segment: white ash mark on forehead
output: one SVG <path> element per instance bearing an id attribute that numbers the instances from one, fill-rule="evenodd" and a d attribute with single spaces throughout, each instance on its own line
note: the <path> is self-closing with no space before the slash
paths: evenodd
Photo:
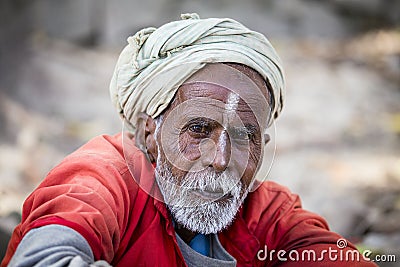
<path id="1" fill-rule="evenodd" d="M 239 95 L 233 92 L 230 92 L 228 98 L 227 103 L 225 105 L 225 109 L 228 111 L 236 111 L 238 107 L 239 99 Z"/>

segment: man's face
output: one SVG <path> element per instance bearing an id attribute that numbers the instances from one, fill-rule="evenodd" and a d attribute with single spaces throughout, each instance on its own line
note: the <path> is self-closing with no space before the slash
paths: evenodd
<path id="1" fill-rule="evenodd" d="M 192 231 L 208 234 L 218 232 L 230 224 L 247 194 L 259 165 L 262 155 L 264 129 L 269 116 L 266 98 L 266 87 L 255 90 L 231 90 L 220 85 L 204 82 L 187 83 L 180 87 L 174 101 L 166 111 L 162 119 L 157 122 L 156 138 L 158 147 L 158 155 L 156 171 L 156 177 L 165 201 L 170 209 L 173 217 L 176 221 Z M 255 75 L 251 78 L 258 84 L 263 84 L 261 77 Z"/>

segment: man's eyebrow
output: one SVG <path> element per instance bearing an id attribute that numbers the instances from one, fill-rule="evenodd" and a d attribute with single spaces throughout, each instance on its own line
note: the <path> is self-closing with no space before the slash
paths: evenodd
<path id="1" fill-rule="evenodd" d="M 244 127 L 245 127 L 247 132 L 251 134 L 257 134 L 260 130 L 260 129 L 257 125 L 251 124 L 245 124 Z"/>
<path id="2" fill-rule="evenodd" d="M 230 127 L 236 130 L 244 130 L 249 133 L 257 133 L 259 128 L 256 125 L 252 124 L 243 124 L 245 125 L 241 124 L 243 125 L 235 126 Z"/>
<path id="3" fill-rule="evenodd" d="M 205 117 L 194 117 L 196 118 L 189 119 L 186 124 L 186 125 L 194 123 L 215 123 L 215 121 L 209 118 Z"/>
<path id="4" fill-rule="evenodd" d="M 190 125 L 195 124 L 199 124 L 203 126 L 208 126 L 206 125 L 212 126 L 217 124 L 217 122 L 216 121 L 209 118 L 203 117 L 196 117 L 188 120 L 184 125 L 182 129 L 182 131 L 185 131 Z"/>
<path id="5" fill-rule="evenodd" d="M 206 126 L 206 125 L 213 126 L 219 125 L 220 124 L 216 121 L 210 118 L 204 117 L 195 117 L 190 119 L 184 124 L 183 129 L 185 129 L 191 125 L 197 123 Z M 256 133 L 260 130 L 258 126 L 251 123 L 244 123 L 246 124 L 242 124 L 234 126 L 232 125 L 227 127 L 233 129 L 240 130 L 244 130 L 248 132 L 249 133 Z"/>

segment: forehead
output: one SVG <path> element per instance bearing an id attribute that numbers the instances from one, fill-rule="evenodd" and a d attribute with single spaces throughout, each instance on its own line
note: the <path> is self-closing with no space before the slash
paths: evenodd
<path id="1" fill-rule="evenodd" d="M 255 92 L 252 90 L 234 91 L 219 85 L 203 82 L 185 84 L 179 88 L 174 102 L 170 109 L 172 110 L 176 109 L 174 113 L 178 115 L 177 120 L 181 119 L 188 120 L 199 117 L 208 118 L 219 122 L 222 124 L 227 123 L 252 124 L 261 127 L 265 127 L 269 115 L 266 101 L 264 97 L 260 96 L 260 92 Z"/>
<path id="2" fill-rule="evenodd" d="M 267 83 L 258 72 L 251 68 L 245 65 L 236 63 L 224 63 L 224 65 L 226 65 L 234 69 L 247 76 L 253 82 L 254 82 L 269 104 L 270 102 L 271 104 L 271 97 L 269 92 L 270 90 L 267 85 Z"/>
<path id="3" fill-rule="evenodd" d="M 208 64 L 189 78 L 178 90 L 170 107 L 166 110 L 165 115 L 172 114 L 176 121 L 189 120 L 193 118 L 204 117 L 222 122 L 222 117 L 225 121 L 235 121 L 241 123 L 248 124 L 246 123 L 257 124 L 261 129 L 266 129 L 270 114 L 269 95 L 267 84 L 257 72 L 246 66 L 234 63 L 215 63 Z"/>
<path id="4" fill-rule="evenodd" d="M 249 91 L 244 91 L 241 93 L 219 85 L 205 82 L 197 82 L 193 83 L 185 84 L 177 90 L 176 103 L 178 105 L 190 100 L 193 105 L 187 107 L 199 107 L 206 104 L 209 107 L 215 106 L 217 108 L 224 109 L 228 111 L 233 110 L 245 112 L 252 111 L 252 106 L 256 106 L 260 102 L 258 97 L 259 95 Z"/>

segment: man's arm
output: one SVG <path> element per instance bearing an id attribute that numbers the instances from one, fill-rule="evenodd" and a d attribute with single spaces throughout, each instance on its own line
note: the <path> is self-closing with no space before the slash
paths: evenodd
<path id="1" fill-rule="evenodd" d="M 43 266 L 60 266 L 81 267 L 94 266 L 109 267 L 110 265 L 104 261 L 100 261 L 94 262 L 94 258 L 92 250 L 86 240 L 76 231 L 68 227 L 60 225 L 48 225 L 42 227 L 30 230 L 22 240 L 17 249 L 8 266 L 13 267 L 35 266 L 39 267 Z"/>
<path id="2" fill-rule="evenodd" d="M 365 258 L 359 253 L 354 245 L 344 239 L 338 234 L 329 230 L 327 222 L 320 216 L 303 209 L 298 195 L 291 193 L 288 188 L 271 181 L 268 181 L 261 184 L 257 190 L 249 195 L 247 201 L 241 214 L 250 231 L 257 239 L 259 246 L 256 246 L 254 266 L 283 266 L 287 267 L 310 266 L 320 267 L 321 266 L 345 266 L 376 267 L 377 265 Z M 243 248 L 234 244 L 229 241 L 237 237 L 233 234 L 227 234 L 226 236 L 222 235 L 223 238 L 221 242 L 228 251 L 243 251 Z M 343 246 L 341 242 L 347 243 Z M 244 238 L 242 233 L 240 238 Z"/>
<path id="3" fill-rule="evenodd" d="M 280 237 L 277 241 L 277 251 L 281 250 L 284 251 L 283 260 L 275 255 L 274 260 L 276 264 L 282 264 L 279 266 L 301 266 L 305 265 L 310 266 L 345 266 L 376 267 L 377 265 L 368 259 L 364 258 L 354 245 L 349 242 L 337 233 L 330 231 L 327 223 L 323 218 L 318 215 L 303 209 L 301 203 L 300 198 L 294 194 L 289 194 L 289 200 L 285 202 L 284 208 L 282 210 L 282 215 L 278 221 L 278 227 L 282 233 Z"/>

